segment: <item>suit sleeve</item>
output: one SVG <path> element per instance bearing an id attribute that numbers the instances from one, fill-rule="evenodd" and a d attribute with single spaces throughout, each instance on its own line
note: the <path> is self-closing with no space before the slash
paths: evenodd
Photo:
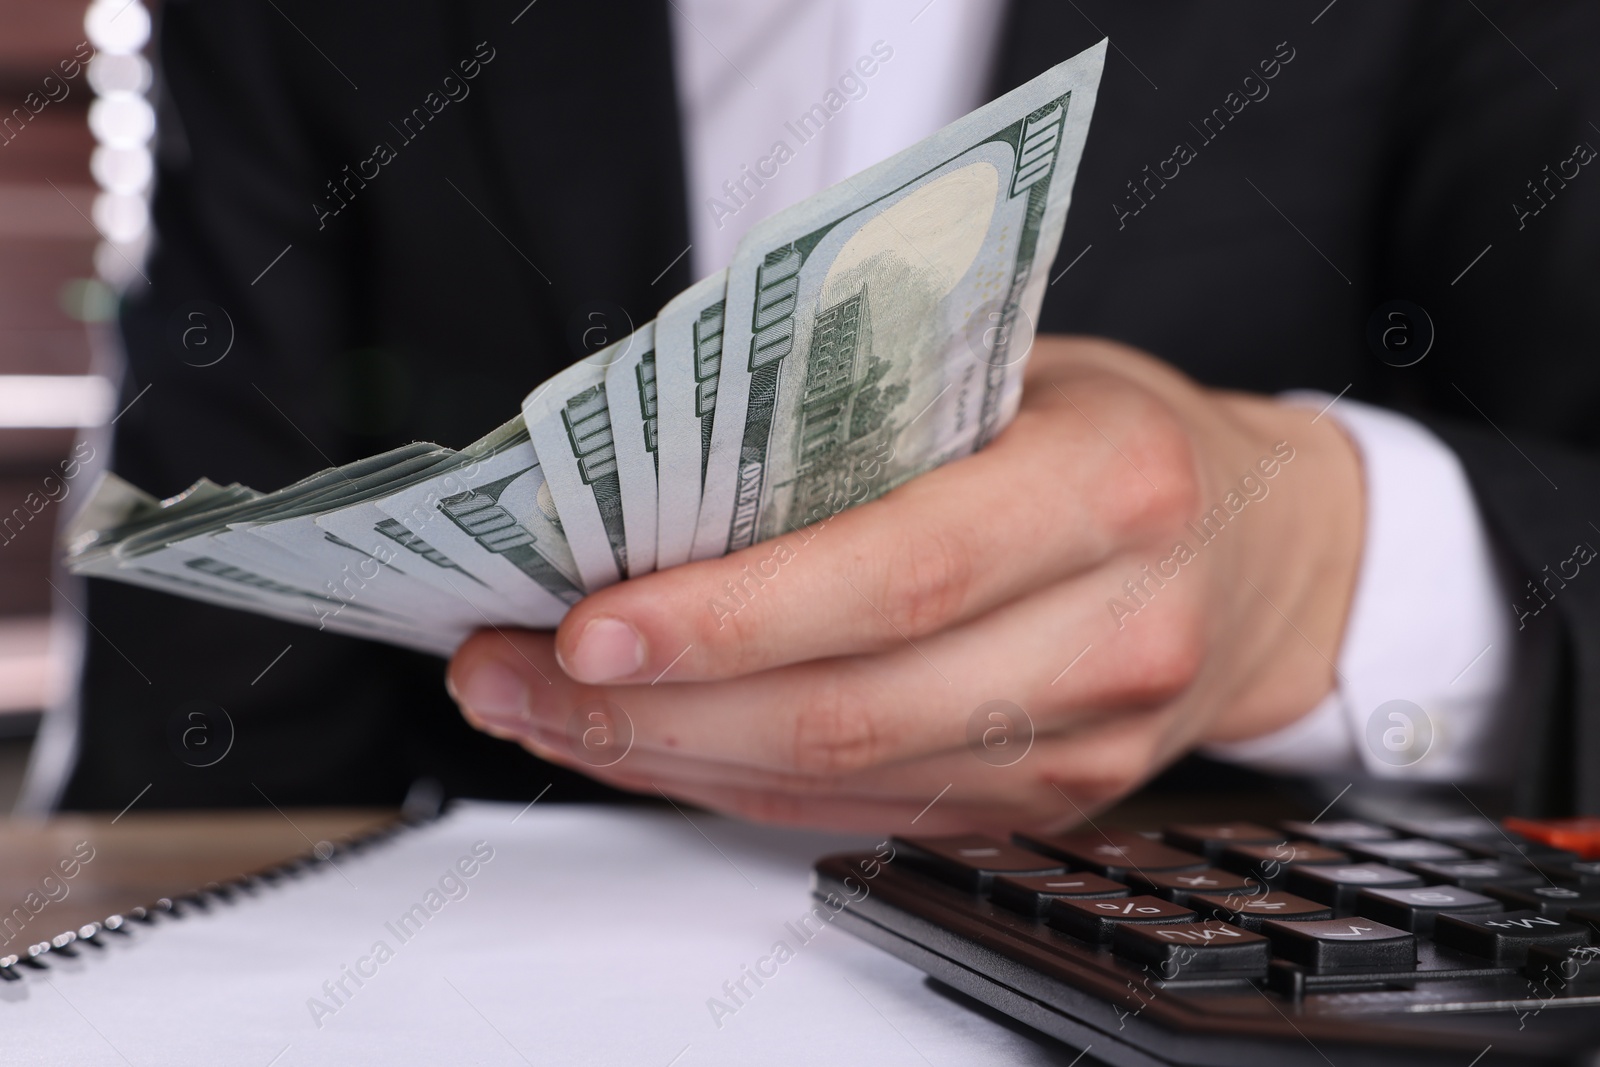
<path id="1" fill-rule="evenodd" d="M 1600 11 L 1591 4 L 1522 5 L 1485 2 L 1475 6 L 1440 5 L 1425 13 L 1405 102 L 1391 119 L 1393 185 L 1375 222 L 1384 237 L 1381 282 L 1390 298 L 1408 298 L 1427 310 L 1435 331 L 1434 346 L 1422 363 L 1392 370 L 1392 402 L 1430 425 L 1461 456 L 1487 524 L 1503 552 L 1519 671 L 1514 705 L 1527 755 L 1519 806 L 1542 814 L 1600 810 L 1600 566 L 1592 565 L 1600 532 L 1600 364 L 1593 357 L 1600 330 L 1600 131 L 1600 85 L 1588 46 L 1600 35 Z"/>
<path id="2" fill-rule="evenodd" d="M 157 493 L 176 492 L 201 474 L 271 488 L 344 457 L 345 445 L 318 397 L 321 373 L 333 355 L 358 340 L 350 318 L 355 305 L 348 287 L 348 227 L 320 229 L 312 204 L 329 178 L 319 158 L 314 102 L 298 79 L 287 76 L 305 57 L 283 55 L 291 28 L 269 5 L 178 2 L 163 9 L 160 44 L 158 172 L 153 207 L 156 243 L 146 271 L 151 283 L 133 282 L 121 317 L 127 364 L 125 402 L 148 386 L 148 392 L 117 425 L 117 469 Z M 313 86 L 352 92 L 331 70 Z"/>
<path id="3" fill-rule="evenodd" d="M 346 238 L 332 226 L 321 232 L 311 203 L 321 183 L 314 95 L 351 90 L 333 71 L 305 73 L 316 58 L 269 3 L 214 4 L 179 1 L 163 5 L 159 38 L 157 175 L 153 203 L 155 245 L 145 269 L 149 283 L 134 279 L 120 316 L 126 366 L 122 405 L 132 404 L 114 427 L 113 470 L 160 495 L 179 491 L 201 476 L 271 489 L 353 455 L 324 399 L 323 374 L 340 350 L 360 343 Z M 293 804 L 326 799 L 370 800 L 374 793 L 397 799 L 405 782 L 378 785 L 339 770 L 363 765 L 355 755 L 367 748 L 372 776 L 399 764 L 381 730 L 385 706 L 403 685 L 438 688 L 436 661 L 423 673 L 416 656 L 116 583 L 89 582 L 86 656 L 80 692 L 77 761 L 61 802 L 69 808 L 117 808 L 150 783 L 144 806 Z M 208 767 L 172 745 L 171 721 L 199 710 L 217 724 L 225 712 L 227 757 Z"/>

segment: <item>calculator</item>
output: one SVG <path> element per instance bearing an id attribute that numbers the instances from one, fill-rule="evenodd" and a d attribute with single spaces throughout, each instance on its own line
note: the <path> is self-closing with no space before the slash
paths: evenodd
<path id="1" fill-rule="evenodd" d="M 1532 823 L 1518 833 L 1480 816 L 1446 818 L 1172 824 L 1155 833 L 1091 827 L 1058 834 L 895 837 L 873 852 L 825 856 L 814 868 L 814 904 L 835 924 L 923 970 L 934 979 L 1101 1062 L 1117 1065 L 1297 1065 L 1343 1067 L 1354 1064 L 1471 1067 L 1511 1064 L 1600 1065 L 1600 858 L 1554 844 Z"/>

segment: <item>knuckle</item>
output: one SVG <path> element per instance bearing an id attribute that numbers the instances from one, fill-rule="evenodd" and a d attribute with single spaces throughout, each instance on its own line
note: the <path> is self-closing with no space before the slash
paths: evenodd
<path id="1" fill-rule="evenodd" d="M 1195 684 L 1205 665 L 1208 650 L 1205 624 L 1198 612 L 1186 605 L 1163 605 L 1158 599 L 1152 607 L 1159 612 L 1137 642 L 1125 644 L 1102 698 L 1108 706 L 1129 709 L 1153 708 L 1169 704 L 1181 697 Z"/>
<path id="2" fill-rule="evenodd" d="M 1203 667 L 1206 655 L 1206 644 L 1202 622 L 1195 613 L 1184 610 L 1175 613 L 1153 628 L 1139 649 L 1135 666 L 1132 696 L 1139 705 L 1152 706 L 1167 704 L 1180 697 L 1193 686 Z"/>
<path id="3" fill-rule="evenodd" d="M 895 627 L 907 635 L 916 636 L 937 631 L 959 618 L 973 583 L 974 555 L 964 538 L 951 531 L 924 530 L 914 533 L 904 544 L 902 558 L 889 563 L 883 577 L 882 610 Z"/>
<path id="4" fill-rule="evenodd" d="M 876 763 L 881 742 L 874 719 L 867 705 L 834 681 L 824 681 L 817 686 L 795 716 L 792 758 L 793 770 L 804 775 L 838 776 L 865 769 Z"/>
<path id="5" fill-rule="evenodd" d="M 1194 444 L 1186 427 L 1163 408 L 1159 411 L 1143 412 L 1137 420 L 1138 430 L 1127 448 L 1141 476 L 1132 479 L 1119 473 L 1118 491 L 1106 494 L 1110 521 L 1118 532 L 1129 533 L 1171 529 L 1192 518 L 1200 504 L 1201 492 Z"/>
<path id="6" fill-rule="evenodd" d="M 765 634 L 759 622 L 761 614 L 757 609 L 753 598 L 733 595 L 738 589 L 713 590 L 713 595 L 707 598 L 704 609 L 694 612 L 690 620 L 688 640 L 696 650 L 696 659 L 715 666 L 715 675 L 724 677 L 744 675 L 762 666 L 766 657 Z M 705 656 L 705 651 L 715 651 L 714 656 Z"/>

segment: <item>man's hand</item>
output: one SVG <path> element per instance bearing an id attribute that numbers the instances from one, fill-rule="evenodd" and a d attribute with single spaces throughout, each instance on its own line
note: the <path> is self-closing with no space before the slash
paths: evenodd
<path id="1" fill-rule="evenodd" d="M 1074 822 L 1119 797 L 1197 744 L 1261 736 L 1302 716 L 1329 691 L 1361 554 L 1364 520 L 1358 454 L 1329 417 L 1262 398 L 1203 389 L 1149 356 L 1102 341 L 1053 337 L 1036 342 L 1019 416 L 989 447 L 820 524 L 728 556 L 619 583 L 579 602 L 555 634 L 479 632 L 457 652 L 449 672 L 451 689 L 474 725 L 623 788 L 669 796 L 753 819 L 856 829 L 1046 828 Z"/>

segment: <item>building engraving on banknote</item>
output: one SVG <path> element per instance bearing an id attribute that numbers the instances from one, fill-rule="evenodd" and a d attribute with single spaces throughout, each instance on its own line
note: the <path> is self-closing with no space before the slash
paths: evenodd
<path id="1" fill-rule="evenodd" d="M 875 497 L 934 466 L 985 446 L 1006 422 L 1005 404 L 1014 402 L 1021 355 L 1009 351 L 1016 320 L 1028 294 L 1071 96 L 1067 91 L 1017 120 L 933 162 L 920 175 L 764 255 L 755 271 L 747 363 L 748 385 L 725 548 L 732 552 L 784 531 L 836 494 L 841 480 L 864 455 L 893 456 L 886 477 L 872 489 Z M 942 438 L 924 431 L 913 448 L 900 447 L 899 434 L 947 391 L 952 392 Z M 955 353 L 967 320 L 995 307 L 995 342 L 976 358 Z M 886 327 L 872 328 L 874 312 L 890 317 Z M 928 400 L 929 383 L 945 387 Z"/>
<path id="2" fill-rule="evenodd" d="M 820 313 L 813 336 L 795 442 L 796 454 L 793 476 L 776 488 L 793 488 L 791 514 L 809 516 L 830 513 L 834 501 L 851 496 L 855 472 L 893 445 L 891 416 L 911 391 L 905 381 L 882 385 L 891 365 L 871 354 L 870 312 L 865 285 L 857 292 Z"/>

